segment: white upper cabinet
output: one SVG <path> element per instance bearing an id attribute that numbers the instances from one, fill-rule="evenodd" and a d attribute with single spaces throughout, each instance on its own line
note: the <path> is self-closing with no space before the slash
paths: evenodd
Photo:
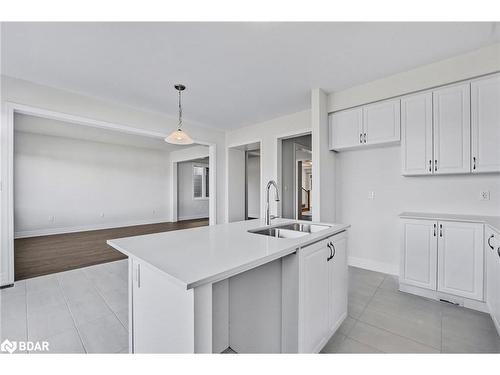
<path id="1" fill-rule="evenodd" d="M 402 175 L 425 175 L 433 173 L 433 140 L 432 111 L 432 92 L 427 92 L 402 98 L 401 103 L 401 141 L 402 163 Z"/>
<path id="2" fill-rule="evenodd" d="M 330 149 L 337 150 L 342 149 L 346 149 L 361 145 L 363 140 L 362 137 L 363 131 L 362 108 L 353 108 L 355 109 L 346 110 L 334 113 L 329 116 L 329 125 Z"/>
<path id="3" fill-rule="evenodd" d="M 434 174 L 447 174 L 466 173 L 470 171 L 470 83 L 455 85 L 433 91 L 433 112 L 434 144 L 433 155 L 434 153 Z"/>
<path id="4" fill-rule="evenodd" d="M 500 75 L 477 79 L 471 83 L 471 136 L 472 162 L 471 169 L 473 173 L 482 172 L 500 172 Z"/>
<path id="5" fill-rule="evenodd" d="M 364 106 L 363 109 L 363 142 L 368 145 L 383 144 L 399 142 L 400 140 L 400 99 L 395 99 L 376 103 Z"/>
<path id="6" fill-rule="evenodd" d="M 439 221 L 438 254 L 438 291 L 477 300 L 483 300 L 483 293 L 484 249 L 483 240 L 484 224 L 472 223 Z"/>

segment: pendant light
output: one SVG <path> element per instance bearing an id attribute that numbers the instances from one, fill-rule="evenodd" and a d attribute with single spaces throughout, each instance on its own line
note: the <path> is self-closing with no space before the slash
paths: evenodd
<path id="1" fill-rule="evenodd" d="M 181 97 L 181 93 L 187 88 L 181 84 L 177 84 L 174 86 L 178 93 L 179 117 L 177 126 L 177 130 L 173 131 L 169 136 L 164 139 L 168 143 L 180 145 L 186 145 L 193 144 L 193 141 L 191 137 L 181 129 L 182 125 L 182 112 Z"/>

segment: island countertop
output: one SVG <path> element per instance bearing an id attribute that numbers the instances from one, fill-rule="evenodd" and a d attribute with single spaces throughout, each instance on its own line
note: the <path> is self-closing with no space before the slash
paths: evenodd
<path id="1" fill-rule="evenodd" d="M 345 224 L 314 223 L 330 225 L 330 228 L 298 238 L 277 238 L 248 232 L 248 230 L 260 228 L 265 226 L 260 218 L 253 220 L 173 231 L 116 239 L 106 241 L 109 245 L 126 255 L 143 261 L 167 275 L 179 284 L 187 289 L 219 281 L 267 263 L 293 253 L 299 248 L 346 230 L 350 226 Z M 298 221 L 287 219 L 274 219 L 272 226 Z M 312 223 L 299 221 L 308 224 Z"/>

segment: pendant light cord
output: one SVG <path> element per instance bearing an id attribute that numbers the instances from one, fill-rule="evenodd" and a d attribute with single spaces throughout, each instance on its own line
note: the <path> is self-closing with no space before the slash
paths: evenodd
<path id="1" fill-rule="evenodd" d="M 178 128 L 180 131 L 182 124 L 182 114 L 181 97 L 181 90 L 178 91 L 179 95 L 179 117 Z"/>

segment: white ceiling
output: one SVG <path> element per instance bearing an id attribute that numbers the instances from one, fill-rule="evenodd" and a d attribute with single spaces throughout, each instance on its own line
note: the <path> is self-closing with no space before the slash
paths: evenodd
<path id="1" fill-rule="evenodd" d="M 321 87 L 329 92 L 343 89 L 492 44 L 500 40 L 499 23 L 4 23 L 2 35 L 2 73 L 11 76 L 119 102 L 136 107 L 175 115 L 177 97 L 172 85 L 178 82 L 186 84 L 184 115 L 187 119 L 220 128 L 232 129 L 308 108 L 310 104 L 310 88 Z"/>
<path id="2" fill-rule="evenodd" d="M 168 144 L 161 139 L 129 134 L 117 131 L 98 128 L 49 119 L 41 118 L 29 115 L 19 114 L 15 114 L 14 127 L 16 132 L 21 132 L 38 134 L 103 143 L 137 147 L 164 151 L 169 152 L 194 146 L 183 146 Z"/>

